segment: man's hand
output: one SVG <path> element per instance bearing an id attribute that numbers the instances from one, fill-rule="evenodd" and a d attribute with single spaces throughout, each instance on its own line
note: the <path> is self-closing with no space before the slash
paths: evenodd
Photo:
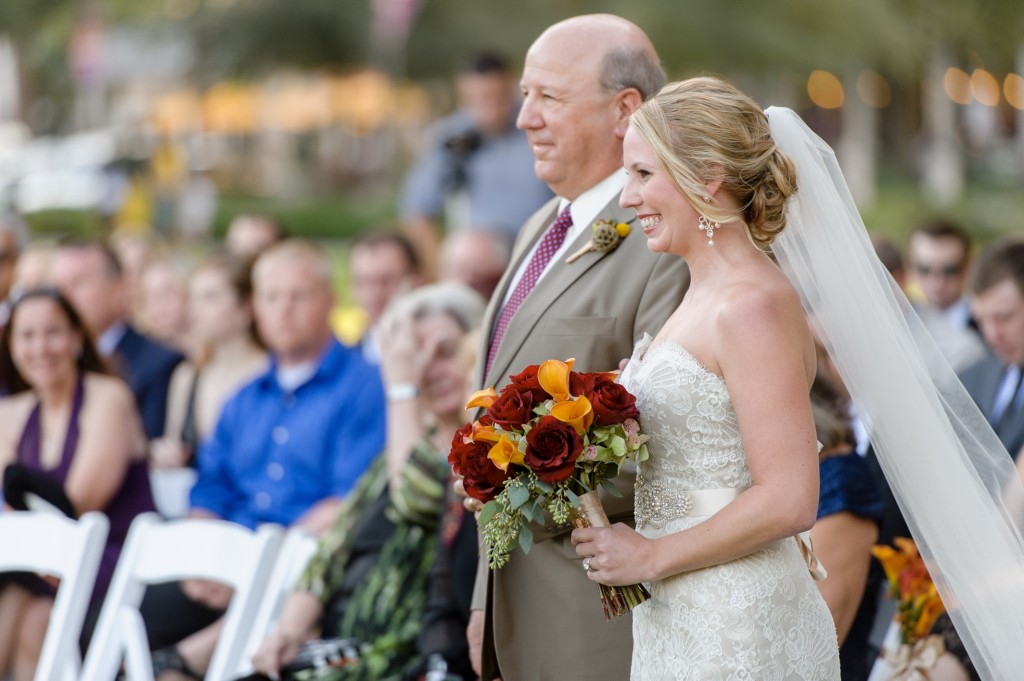
<path id="1" fill-rule="evenodd" d="M 481 669 L 482 649 L 485 621 L 485 612 L 482 610 L 472 610 L 470 616 L 466 632 L 468 641 L 471 666 L 474 672 L 479 676 L 481 675 Z"/>

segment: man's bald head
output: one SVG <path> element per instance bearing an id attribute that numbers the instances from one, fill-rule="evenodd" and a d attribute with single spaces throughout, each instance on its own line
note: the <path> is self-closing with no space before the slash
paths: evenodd
<path id="1" fill-rule="evenodd" d="M 619 16 L 608 14 L 591 14 L 572 17 L 552 25 L 539 36 L 530 49 L 556 49 L 560 46 L 572 63 L 585 68 L 592 65 L 596 70 L 598 81 L 607 92 L 615 93 L 628 88 L 637 88 L 645 100 L 656 93 L 666 83 L 666 76 L 661 66 L 655 49 L 646 33 L 634 23 Z"/>
<path id="2" fill-rule="evenodd" d="M 535 157 L 535 172 L 558 196 L 573 200 L 606 178 L 622 165 L 622 140 L 628 127 L 629 116 L 642 101 L 656 93 L 664 83 L 665 76 L 650 40 L 640 28 L 623 18 L 603 13 L 574 17 L 555 24 L 541 34 L 527 52 L 520 85 L 524 99 L 516 125 L 525 131 Z"/>

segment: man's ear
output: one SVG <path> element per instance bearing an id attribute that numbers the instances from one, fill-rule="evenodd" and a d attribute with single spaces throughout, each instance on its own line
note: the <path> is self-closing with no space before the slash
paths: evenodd
<path id="1" fill-rule="evenodd" d="M 623 139 L 628 128 L 630 115 L 643 103 L 643 98 L 640 92 L 635 88 L 626 88 L 615 95 L 614 105 L 616 110 L 617 120 L 615 128 L 615 134 L 620 140 Z"/>

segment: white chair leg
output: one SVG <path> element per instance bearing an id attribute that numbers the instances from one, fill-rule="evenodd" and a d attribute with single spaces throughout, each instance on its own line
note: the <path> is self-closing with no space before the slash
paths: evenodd
<path id="1" fill-rule="evenodd" d="M 125 663 L 126 675 L 129 681 L 154 681 L 152 660 L 146 635 L 146 628 L 139 610 L 125 608 L 119 615 L 119 624 L 124 635 L 123 642 L 125 653 Z"/>

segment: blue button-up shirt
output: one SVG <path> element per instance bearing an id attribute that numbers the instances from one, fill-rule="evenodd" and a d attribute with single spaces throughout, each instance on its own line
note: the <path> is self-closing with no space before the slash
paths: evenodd
<path id="1" fill-rule="evenodd" d="M 198 477 L 190 496 L 191 505 L 251 528 L 270 522 L 290 526 L 322 499 L 344 496 L 385 446 L 385 399 L 378 369 L 367 364 L 358 352 L 332 340 L 312 377 L 292 392 L 282 389 L 276 378 L 277 362 L 273 361 L 267 372 L 256 378 L 226 403 L 212 437 L 198 448 Z"/>

